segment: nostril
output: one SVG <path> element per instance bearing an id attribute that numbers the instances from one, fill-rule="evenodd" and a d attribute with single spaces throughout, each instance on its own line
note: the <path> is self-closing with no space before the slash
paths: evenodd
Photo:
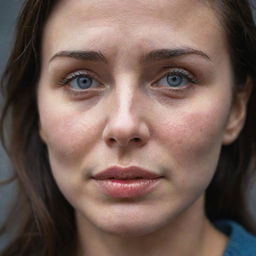
<path id="1" fill-rule="evenodd" d="M 116 143 L 121 144 L 119 145 L 127 146 L 129 143 L 129 142 L 130 141 L 130 143 L 137 143 L 141 143 L 142 141 L 142 139 L 138 137 L 131 138 L 130 140 L 121 140 L 122 139 L 117 139 L 113 137 L 112 137 L 108 139 L 108 143 L 112 145 Z"/>
<path id="2" fill-rule="evenodd" d="M 129 141 L 137 142 L 140 142 L 142 140 L 140 138 L 136 137 L 137 138 L 133 138 Z M 114 138 L 109 138 L 109 141 L 112 143 L 116 142 L 116 139 Z"/>
<path id="3" fill-rule="evenodd" d="M 114 138 L 110 138 L 109 141 L 110 143 L 114 143 L 116 140 Z"/>

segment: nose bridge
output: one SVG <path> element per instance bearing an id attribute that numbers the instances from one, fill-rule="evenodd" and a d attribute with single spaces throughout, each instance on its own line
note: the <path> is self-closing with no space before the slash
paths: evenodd
<path id="1" fill-rule="evenodd" d="M 129 82 L 126 83 L 122 83 L 122 85 L 116 87 L 113 102 L 113 109 L 112 107 L 113 114 L 112 118 L 114 118 L 114 122 L 118 123 L 122 121 L 126 121 L 128 125 L 130 122 L 135 124 L 136 116 L 140 114 L 135 110 L 137 109 L 138 111 L 138 107 L 136 103 L 136 88 Z"/>
<path id="2" fill-rule="evenodd" d="M 137 143 L 135 144 L 139 145 L 145 144 L 149 135 L 147 127 L 142 115 L 142 101 L 140 101 L 140 96 L 139 87 L 135 84 L 136 82 L 130 79 L 126 79 L 122 78 L 116 85 L 112 95 L 110 104 L 112 105 L 110 108 L 111 110 L 109 114 L 107 123 L 103 133 L 104 139 L 109 145 L 128 146 L 126 145 Z"/>

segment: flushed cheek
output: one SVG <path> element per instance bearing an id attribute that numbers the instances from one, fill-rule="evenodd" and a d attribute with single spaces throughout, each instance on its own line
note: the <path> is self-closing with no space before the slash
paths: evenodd
<path id="1" fill-rule="evenodd" d="M 206 183 L 211 178 L 214 173 L 218 160 L 221 147 L 221 143 L 227 116 L 227 112 L 217 108 L 213 108 L 209 109 L 206 109 L 189 112 L 189 111 L 171 115 L 162 122 L 158 122 L 158 135 L 161 141 L 160 142 L 163 147 L 169 155 L 170 160 L 173 165 L 173 170 L 175 170 L 171 178 L 174 179 L 176 184 L 185 183 L 193 184 Z"/>
<path id="2" fill-rule="evenodd" d="M 63 109 L 62 113 L 53 113 L 45 115 L 43 110 L 41 113 L 41 132 L 45 138 L 49 153 L 53 160 L 61 165 L 66 167 L 70 166 L 75 167 L 82 163 L 83 157 L 87 155 L 89 151 L 93 150 L 97 140 L 100 125 L 98 121 L 94 117 L 87 113 L 77 113 L 69 110 L 66 114 Z"/>

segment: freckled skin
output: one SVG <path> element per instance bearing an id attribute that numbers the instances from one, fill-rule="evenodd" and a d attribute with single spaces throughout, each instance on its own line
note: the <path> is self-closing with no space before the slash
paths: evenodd
<path id="1" fill-rule="evenodd" d="M 203 199 L 205 191 L 214 174 L 222 144 L 231 143 L 237 136 L 242 126 L 243 118 L 228 130 L 230 124 L 235 122 L 242 108 L 234 108 L 231 104 L 232 86 L 230 62 L 224 33 L 213 10 L 201 1 L 170 0 L 152 1 L 104 1 L 66 0 L 57 5 L 48 21 L 44 32 L 42 54 L 42 68 L 38 91 L 38 103 L 40 118 L 40 133 L 48 148 L 52 172 L 61 191 L 75 210 L 78 222 L 84 230 L 95 227 L 103 232 L 120 235 L 126 234 L 131 237 L 146 235 L 163 229 L 167 231 L 184 223 L 191 227 L 204 221 Z M 99 192 L 92 183 L 89 177 L 113 165 L 135 165 L 143 167 L 165 176 L 165 180 L 152 193 L 137 201 L 124 203 L 107 198 Z M 158 73 L 161 67 L 170 63 L 191 66 L 200 77 L 202 82 L 179 98 L 164 95 L 161 90 L 151 90 L 148 84 L 152 81 L 145 79 Z M 63 76 L 76 70 L 89 68 L 98 74 L 106 87 L 102 92 L 85 99 L 75 100 L 64 91 L 64 87 L 57 86 L 57 81 Z M 187 56 L 174 60 L 143 65 L 139 61 L 140 57 L 151 50 L 183 46 L 185 45 L 207 52 L 212 61 L 203 60 L 200 56 Z M 107 57 L 108 64 L 96 64 L 63 58 L 49 62 L 50 58 L 59 50 L 99 50 Z M 132 142 L 133 137 L 141 138 L 140 144 Z M 110 138 L 114 138 L 114 142 L 110 143 Z"/>

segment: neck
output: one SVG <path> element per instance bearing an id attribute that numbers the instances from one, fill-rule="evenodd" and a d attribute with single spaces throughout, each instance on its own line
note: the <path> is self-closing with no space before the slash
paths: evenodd
<path id="1" fill-rule="evenodd" d="M 218 256 L 222 255 L 226 246 L 227 239 L 224 235 L 214 228 L 210 222 L 206 218 L 202 209 L 203 199 L 200 199 L 186 212 L 170 221 L 161 228 L 146 235 L 140 236 L 120 236 L 111 234 L 103 231 L 94 226 L 82 216 L 77 216 L 78 235 L 79 239 L 78 254 L 80 256 L 91 256 L 95 255 L 100 256 L 126 256 L 130 255 L 137 256 L 145 255 L 150 256 L 164 256 L 168 255 L 191 256 Z"/>

